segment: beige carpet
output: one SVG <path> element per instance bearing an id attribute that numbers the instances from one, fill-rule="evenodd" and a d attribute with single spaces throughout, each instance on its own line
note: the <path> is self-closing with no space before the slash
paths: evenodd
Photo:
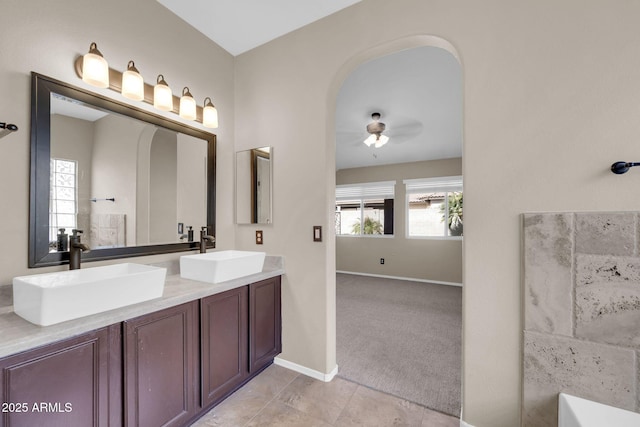
<path id="1" fill-rule="evenodd" d="M 339 366 L 338 376 L 454 416 L 460 416 L 461 376 L 461 303 L 462 289 L 458 287 L 344 274 L 338 273 L 337 278 L 337 362 Z"/>

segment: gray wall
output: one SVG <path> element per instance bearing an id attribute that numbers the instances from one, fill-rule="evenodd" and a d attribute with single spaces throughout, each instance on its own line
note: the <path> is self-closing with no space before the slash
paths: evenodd
<path id="1" fill-rule="evenodd" d="M 528 214 L 524 216 L 524 338 L 523 427 L 557 427 L 558 392 L 562 392 L 640 413 L 640 368 L 637 363 L 640 350 L 640 260 L 638 231 L 640 224 L 637 212 L 620 213 L 588 213 Z"/>
<path id="2" fill-rule="evenodd" d="M 412 179 L 462 175 L 462 158 L 450 159 L 338 170 L 336 174 L 336 185 L 382 181 L 396 181 L 394 209 L 394 237 L 368 237 L 336 236 L 336 269 L 342 271 L 410 278 L 458 284 L 462 284 L 462 240 L 418 239 L 406 237 L 406 195 L 403 183 L 403 179 Z M 379 263 L 380 258 L 385 258 L 385 265 Z"/>

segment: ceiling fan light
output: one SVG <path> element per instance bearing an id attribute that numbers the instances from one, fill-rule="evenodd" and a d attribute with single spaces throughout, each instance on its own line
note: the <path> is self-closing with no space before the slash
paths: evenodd
<path id="1" fill-rule="evenodd" d="M 381 147 L 386 144 L 389 140 L 389 137 L 384 135 L 380 135 L 379 138 L 376 139 L 374 146 L 377 148 Z"/>
<path id="2" fill-rule="evenodd" d="M 375 134 L 371 134 L 368 138 L 363 141 L 365 145 L 366 144 L 369 148 L 372 145 L 376 144 L 376 136 Z"/>

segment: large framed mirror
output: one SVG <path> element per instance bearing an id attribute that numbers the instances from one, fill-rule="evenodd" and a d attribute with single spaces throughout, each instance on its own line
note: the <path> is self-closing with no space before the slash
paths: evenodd
<path id="1" fill-rule="evenodd" d="M 199 230 L 206 225 L 208 234 L 215 235 L 215 192 L 216 136 L 212 134 L 36 73 L 32 73 L 29 247 L 29 268 L 69 263 L 69 253 L 65 242 L 72 229 L 83 229 L 82 240 L 91 250 L 82 254 L 83 261 L 112 259 L 192 250 L 199 246 Z"/>
<path id="2" fill-rule="evenodd" d="M 265 146 L 237 152 L 236 157 L 236 224 L 269 224 L 273 223 L 272 212 L 273 172 L 273 147 Z"/>

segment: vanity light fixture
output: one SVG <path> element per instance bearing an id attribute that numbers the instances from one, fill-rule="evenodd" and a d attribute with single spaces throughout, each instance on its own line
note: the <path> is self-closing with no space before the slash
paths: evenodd
<path id="1" fill-rule="evenodd" d="M 122 75 L 122 88 L 121 92 L 124 97 L 141 102 L 144 98 L 144 80 L 135 66 L 134 61 L 130 60 L 127 66 L 127 70 Z"/>
<path id="2" fill-rule="evenodd" d="M 162 74 L 158 75 L 156 85 L 146 83 L 135 66 L 134 61 L 129 61 L 126 71 L 122 72 L 109 68 L 108 63 L 97 48 L 96 42 L 92 42 L 88 53 L 82 56 L 77 56 L 75 62 L 75 72 L 84 82 L 100 88 L 107 88 L 120 93 L 125 97 L 132 100 L 141 101 L 154 106 L 158 110 L 170 112 L 180 115 L 181 118 L 202 123 L 205 128 L 218 128 L 218 113 L 210 98 L 205 98 L 204 107 L 197 104 L 186 86 L 181 97 L 173 95 L 171 89 L 164 79 Z"/>
<path id="3" fill-rule="evenodd" d="M 180 104 L 179 113 L 180 117 L 189 120 L 196 120 L 196 102 L 190 92 L 188 87 L 184 87 L 182 93 L 180 100 Z"/>
<path id="4" fill-rule="evenodd" d="M 101 53 L 97 48 L 97 43 L 92 42 L 88 53 L 83 56 L 82 73 L 82 79 L 87 83 L 97 87 L 104 88 L 109 87 L 109 69 L 108 64 Z"/>
<path id="5" fill-rule="evenodd" d="M 155 108 L 164 111 L 169 111 L 173 110 L 173 97 L 172 92 L 170 88 L 164 79 L 163 75 L 161 73 L 157 78 L 157 82 L 154 88 L 154 104 L 153 104 Z"/>
<path id="6" fill-rule="evenodd" d="M 218 128 L 218 114 L 217 110 L 208 96 L 204 101 L 203 116 L 203 125 L 208 128 Z"/>

